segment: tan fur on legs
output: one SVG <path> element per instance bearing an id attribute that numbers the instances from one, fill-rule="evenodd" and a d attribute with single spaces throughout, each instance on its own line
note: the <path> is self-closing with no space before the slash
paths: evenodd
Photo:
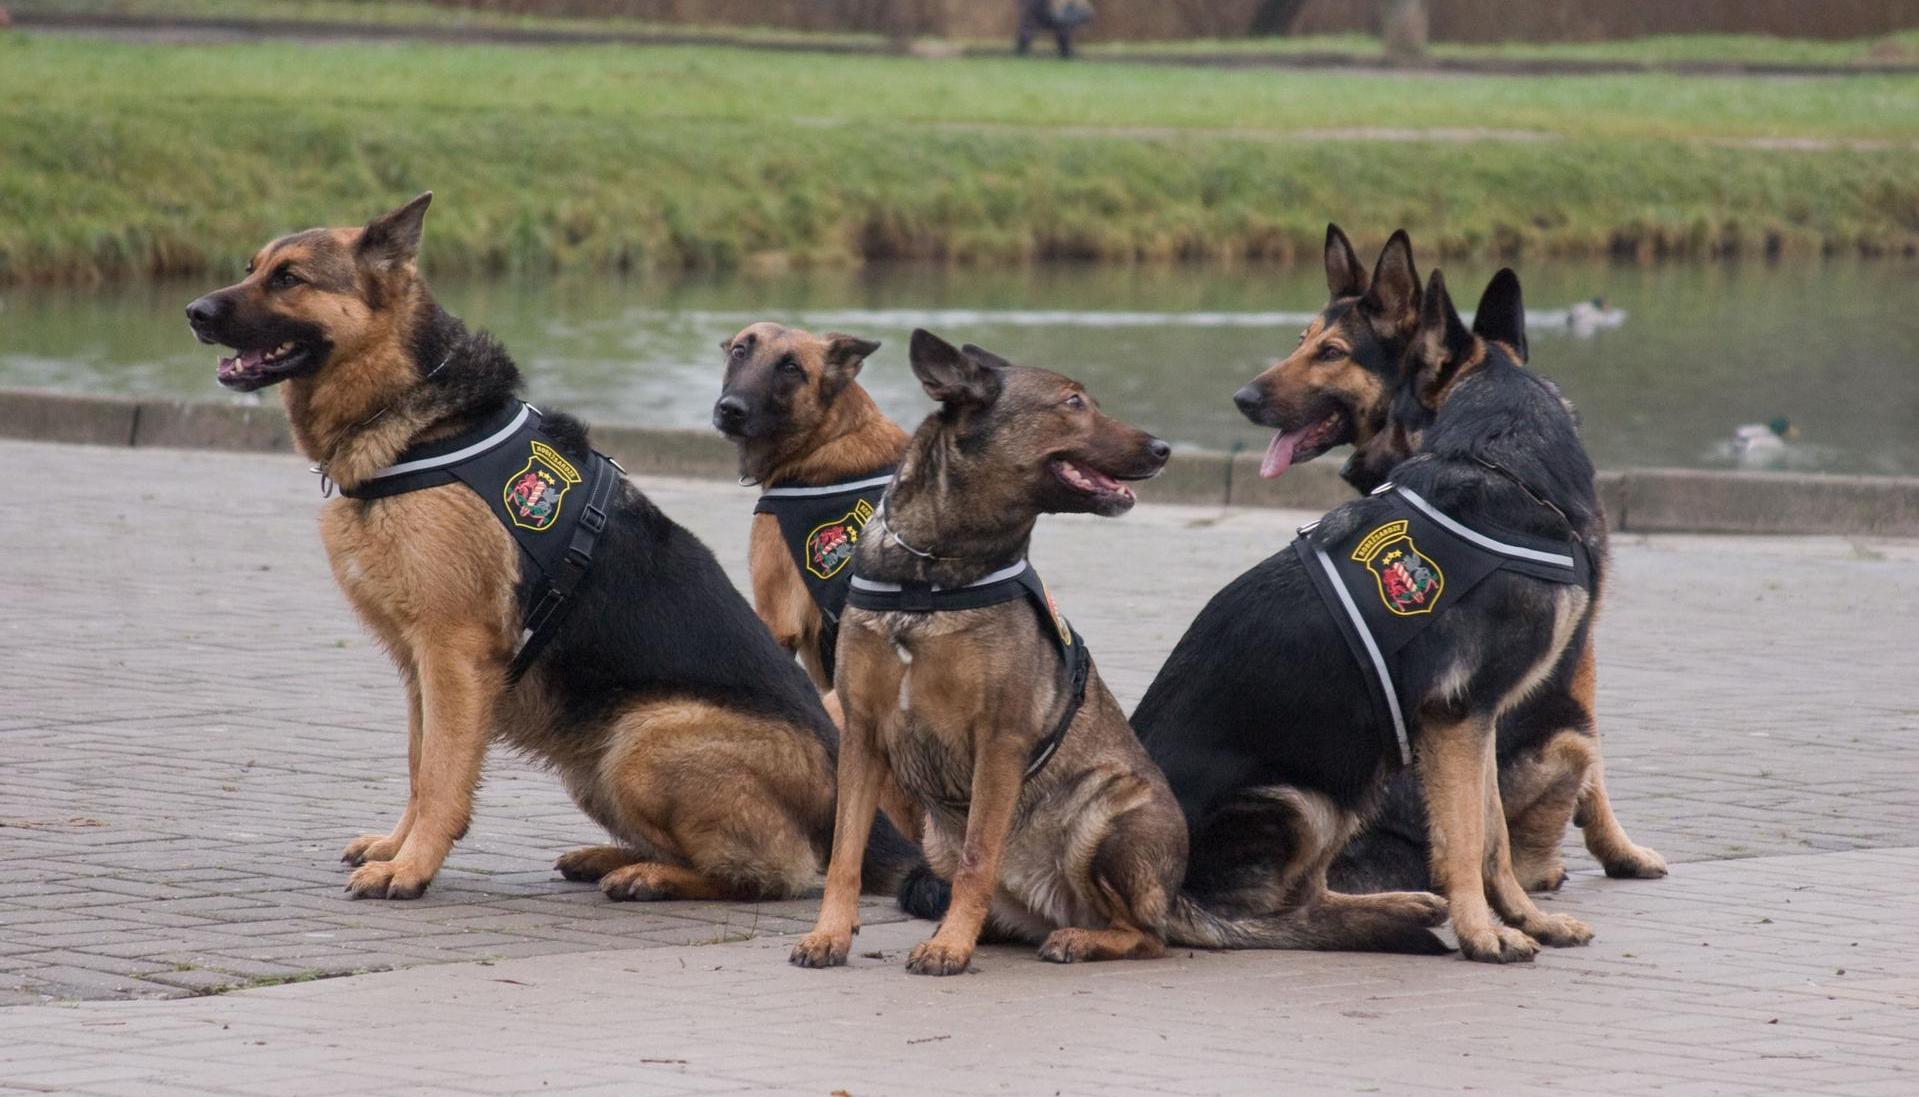
<path id="1" fill-rule="evenodd" d="M 503 680 L 504 654 L 496 630 L 472 626 L 423 629 L 410 646 L 417 653 L 423 706 L 423 737 L 417 785 L 415 818 L 404 842 L 391 860 L 365 863 L 352 875 L 346 889 L 355 897 L 413 898 L 423 892 L 455 842 L 466 831 Z"/>
<path id="2" fill-rule="evenodd" d="M 818 638 L 822 624 L 819 610 L 808 591 L 789 550 L 782 537 L 777 518 L 769 514 L 755 514 L 749 536 L 749 564 L 754 608 L 782 649 L 797 653 L 811 680 L 822 691 L 832 690 L 833 683 L 827 676 L 819 654 Z"/>
<path id="3" fill-rule="evenodd" d="M 1592 939 L 1591 930 L 1578 920 L 1563 914 L 1548 915 L 1538 909 L 1514 874 L 1506 820 L 1499 794 L 1496 752 L 1489 743 L 1483 759 L 1483 787 L 1487 790 L 1485 876 L 1488 898 L 1494 910 L 1509 924 L 1537 941 L 1556 947 L 1583 945 Z"/>
<path id="4" fill-rule="evenodd" d="M 947 912 L 934 936 L 916 946 L 909 955 L 907 969 L 915 974 L 950 975 L 963 973 L 968 966 L 1000 879 L 1000 867 L 1024 779 L 1028 751 L 1024 743 L 993 735 L 990 728 L 975 728 L 969 738 L 977 746 L 964 837 Z"/>
<path id="5" fill-rule="evenodd" d="M 921 842 L 925 826 L 925 814 L 914 799 L 902 789 L 889 769 L 880 792 L 879 808 L 900 833 L 916 844 Z M 820 698 L 830 717 L 843 734 L 845 726 L 844 712 L 836 691 L 829 691 Z"/>
<path id="6" fill-rule="evenodd" d="M 1514 874 L 1527 891 L 1557 890 L 1567 878 L 1560 851 L 1561 842 L 1598 753 L 1589 734 L 1573 728 L 1557 733 L 1535 756 L 1522 756 L 1509 761 L 1499 773 L 1501 801 L 1506 805 Z"/>
<path id="7" fill-rule="evenodd" d="M 1069 963 L 1126 959 L 1155 959 L 1165 955 L 1165 944 L 1161 938 L 1131 925 L 1116 925 L 1103 929 L 1065 927 L 1053 930 L 1041 945 L 1038 955 L 1043 959 L 1058 963 Z"/>
<path id="8" fill-rule="evenodd" d="M 832 792 L 825 747 L 816 740 L 793 735 L 785 724 L 699 701 L 681 700 L 639 705 L 616 721 L 599 768 L 599 799 L 611 807 L 610 829 L 631 848 L 655 851 L 668 865 L 644 861 L 612 870 L 602 877 L 602 887 L 611 898 L 785 898 L 811 889 L 817 879 L 818 859 L 810 836 L 824 825 L 824 811 Z"/>
<path id="9" fill-rule="evenodd" d="M 423 707 L 417 675 L 411 667 L 403 667 L 402 674 L 408 709 L 408 747 L 409 793 L 402 815 L 389 834 L 363 834 L 348 844 L 340 860 L 357 867 L 369 861 L 391 860 L 398 852 L 411 830 L 417 815 L 419 796 L 419 775 L 423 737 Z"/>
<path id="10" fill-rule="evenodd" d="M 1521 931 L 1498 924 L 1488 903 L 1484 873 L 1488 850 L 1488 820 L 1487 759 L 1495 746 L 1492 720 L 1483 718 L 1444 724 L 1428 721 L 1419 742 L 1416 760 L 1429 813 L 1431 841 L 1431 876 L 1448 901 L 1452 924 L 1463 955 L 1468 959 L 1500 963 L 1531 960 L 1539 946 Z"/>
<path id="11" fill-rule="evenodd" d="M 1606 789 L 1603 762 L 1595 737 L 1586 779 L 1573 818 L 1580 828 L 1587 848 L 1611 877 L 1650 879 L 1664 877 L 1668 872 L 1667 862 L 1658 852 L 1632 842 L 1613 812 Z M 1573 695 L 1591 712 L 1596 712 L 1596 657 L 1590 641 L 1584 650 L 1572 684 Z"/>
<path id="12" fill-rule="evenodd" d="M 581 847 L 564 853 L 556 860 L 555 867 L 565 879 L 580 882 L 596 882 L 614 870 L 633 864 L 642 858 L 637 852 L 617 844 Z"/>
<path id="13" fill-rule="evenodd" d="M 846 720 L 840 742 L 837 771 L 838 797 L 832 850 L 819 917 L 813 930 L 796 945 L 789 959 L 798 966 L 818 968 L 845 964 L 852 937 L 859 929 L 858 904 L 864 851 L 889 771 L 880 747 L 880 721 L 896 718 L 903 669 L 886 649 L 886 641 L 872 631 L 849 626 L 841 635 L 841 656 L 854 671 L 841 674 Z"/>

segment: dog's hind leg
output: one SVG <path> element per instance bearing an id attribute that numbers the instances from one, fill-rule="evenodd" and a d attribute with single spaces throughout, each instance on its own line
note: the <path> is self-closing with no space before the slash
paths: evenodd
<path id="1" fill-rule="evenodd" d="M 1139 803 L 1118 813 L 1107 823 L 1082 875 L 1076 865 L 1063 866 L 1068 875 L 1090 882 L 1092 895 L 1086 896 L 1105 918 L 1105 929 L 1070 927 L 1054 929 L 1045 939 L 1038 953 L 1041 959 L 1060 963 L 1161 957 L 1165 952 L 1165 936 L 1174 897 L 1184 872 L 1185 823 L 1171 797 L 1161 798 L 1137 779 L 1129 779 L 1138 791 Z M 1131 797 L 1116 784 L 1107 796 L 1120 802 Z"/>
<path id="2" fill-rule="evenodd" d="M 1561 843 L 1595 759 L 1590 734 L 1578 729 L 1567 729 L 1554 734 L 1536 753 L 1527 753 L 1507 761 L 1499 773 L 1500 796 L 1506 808 L 1514 874 L 1527 891 L 1556 891 L 1567 877 L 1561 854 Z"/>
<path id="3" fill-rule="evenodd" d="M 567 880 L 579 882 L 597 882 L 613 871 L 646 859 L 642 853 L 621 845 L 582 846 L 557 857 L 554 868 Z"/>
<path id="4" fill-rule="evenodd" d="M 346 888 L 356 898 L 414 899 L 426 889 L 453 845 L 466 832 L 505 673 L 496 632 L 481 626 L 452 626 L 412 646 L 418 658 L 422 712 L 422 742 L 413 787 L 414 816 L 404 841 L 389 861 L 369 861 L 354 872 Z"/>
<path id="5" fill-rule="evenodd" d="M 398 853 L 414 824 L 418 812 L 419 775 L 423 738 L 423 706 L 417 673 L 409 662 L 403 661 L 402 674 L 408 709 L 408 732 L 409 793 L 402 815 L 391 832 L 386 834 L 363 834 L 349 843 L 340 859 L 356 867 L 371 861 L 389 861 Z"/>
<path id="6" fill-rule="evenodd" d="M 1513 869 L 1509 836 L 1499 795 L 1497 764 L 1493 752 L 1486 753 L 1483 785 L 1488 790 L 1486 866 L 1488 897 L 1493 907 L 1503 920 L 1536 940 L 1555 947 L 1582 945 L 1591 940 L 1592 931 L 1571 915 L 1549 915 L 1539 910 L 1518 880 Z"/>

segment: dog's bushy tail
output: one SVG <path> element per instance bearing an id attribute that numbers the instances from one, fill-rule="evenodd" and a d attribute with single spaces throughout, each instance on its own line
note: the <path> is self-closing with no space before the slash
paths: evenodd
<path id="1" fill-rule="evenodd" d="M 1440 938 L 1414 920 L 1356 908 L 1330 910 L 1323 908 L 1247 916 L 1230 916 L 1215 912 L 1186 894 L 1176 896 L 1166 930 L 1168 944 L 1215 949 L 1269 949 L 1388 952 L 1436 956 L 1451 951 Z"/>
<path id="2" fill-rule="evenodd" d="M 885 814 L 881 812 L 876 815 L 863 856 L 862 867 L 862 890 L 869 894 L 894 895 L 901 893 L 917 873 L 932 874 L 918 846 L 898 831 Z"/>
<path id="3" fill-rule="evenodd" d="M 917 918 L 935 921 L 942 920 L 951 901 L 951 884 L 940 877 L 922 860 L 908 871 L 897 891 L 897 903 L 903 911 Z"/>

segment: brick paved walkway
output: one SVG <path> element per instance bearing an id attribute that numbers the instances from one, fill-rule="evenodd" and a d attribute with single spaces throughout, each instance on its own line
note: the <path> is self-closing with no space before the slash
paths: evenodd
<path id="1" fill-rule="evenodd" d="M 884 954 L 841 973 L 789 971 L 779 937 L 807 925 L 811 903 L 613 905 L 550 872 L 553 854 L 597 836 L 544 772 L 504 756 L 491 765 L 474 826 L 424 899 L 407 905 L 346 901 L 336 853 L 352 834 L 388 825 L 405 797 L 403 707 L 392 674 L 332 589 L 313 529 L 315 479 L 288 457 L 95 449 L 0 441 L 0 468 L 71 484 L 69 498 L 0 519 L 0 666 L 0 1005 L 0 1092 L 202 1092 L 662 1092 L 932 1093 L 1436 1091 L 1918 1093 L 1919 998 L 1919 703 L 1897 688 L 1919 650 L 1919 543 L 1830 539 L 1632 538 L 1617 546 L 1617 581 L 1601 628 L 1601 702 L 1614 798 L 1629 830 L 1675 862 L 1674 877 L 1654 884 L 1605 881 L 1574 851 L 1575 878 L 1553 903 L 1591 921 L 1599 940 L 1518 971 L 1375 957 L 1201 954 L 1158 963 L 1058 970 L 1004 948 L 986 954 L 980 975 L 935 983 L 903 975 L 900 950 L 924 930 L 873 904 L 863 947 Z M 1229 576 L 1285 542 L 1302 515 L 1152 506 L 1121 521 L 1053 520 L 1034 554 L 1129 707 L 1193 611 Z M 739 565 L 750 495 L 727 484 L 658 481 L 646 485 L 662 505 Z M 296 984 L 186 1002 L 102 1002 L 49 1010 L 34 1002 L 175 997 L 276 981 Z"/>

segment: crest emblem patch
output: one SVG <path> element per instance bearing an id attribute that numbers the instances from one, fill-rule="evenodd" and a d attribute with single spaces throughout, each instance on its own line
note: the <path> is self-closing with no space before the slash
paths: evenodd
<path id="1" fill-rule="evenodd" d="M 1042 579 L 1039 584 L 1053 623 L 1063 647 L 1071 648 L 1073 644 L 1072 631 L 1067 620 L 1058 608 L 1056 601 Z"/>
<path id="2" fill-rule="evenodd" d="M 1408 533 L 1409 522 L 1402 519 L 1384 524 L 1366 535 L 1351 554 L 1351 559 L 1364 565 L 1375 579 L 1382 602 L 1389 611 L 1400 616 L 1413 616 L 1432 612 L 1444 588 L 1444 576 L 1438 565 L 1420 552 Z"/>
<path id="3" fill-rule="evenodd" d="M 509 519 L 516 527 L 542 533 L 557 521 L 566 491 L 582 482 L 582 477 L 572 464 L 551 447 L 539 441 L 532 441 L 530 454 L 525 466 L 508 479 L 503 492 L 504 506 Z"/>
<path id="4" fill-rule="evenodd" d="M 874 507 L 862 499 L 856 501 L 852 510 L 847 514 L 817 526 L 808 533 L 805 544 L 805 561 L 808 572 L 822 580 L 831 579 L 851 561 L 861 532 L 874 513 Z"/>

